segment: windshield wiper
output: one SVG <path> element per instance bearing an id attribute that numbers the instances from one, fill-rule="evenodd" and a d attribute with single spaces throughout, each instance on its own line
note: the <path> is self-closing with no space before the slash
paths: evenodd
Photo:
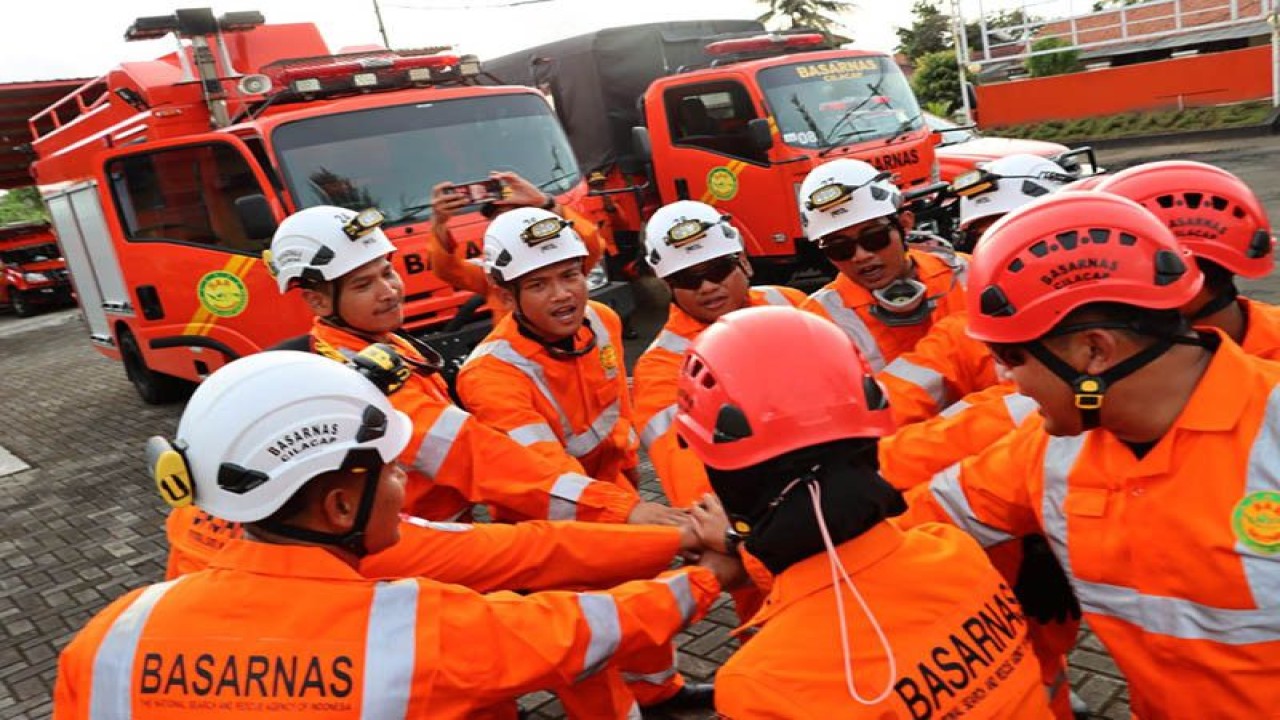
<path id="1" fill-rule="evenodd" d="M 562 181 L 576 177 L 577 173 L 563 173 L 563 174 L 555 176 L 537 186 L 539 190 L 544 190 L 548 187 L 558 183 Z"/>
<path id="2" fill-rule="evenodd" d="M 846 140 L 854 136 L 872 133 L 875 131 L 868 129 L 860 129 L 852 128 L 832 139 L 831 143 L 825 148 L 818 153 L 818 157 L 825 157 L 832 152 L 842 147 L 841 143 Z"/>
<path id="3" fill-rule="evenodd" d="M 826 145 L 825 134 L 818 128 L 817 123 L 799 98 L 797 92 L 790 95 L 790 102 L 800 115 L 806 125 L 815 135 L 815 140 L 821 145 Z"/>
<path id="4" fill-rule="evenodd" d="M 423 204 L 409 206 L 402 208 L 401 215 L 391 220 L 386 220 L 383 224 L 388 226 L 392 226 L 417 219 L 422 212 L 431 208 L 432 204 L 428 202 Z"/>
<path id="5" fill-rule="evenodd" d="M 846 110 L 826 132 L 826 136 L 832 136 L 838 128 L 851 119 L 854 113 L 859 110 L 878 95 L 880 87 L 884 80 L 883 76 L 874 83 L 867 84 L 868 96 L 856 105 Z M 841 134 L 837 139 L 832 141 L 829 146 L 819 153 L 818 157 L 824 157 L 838 147 L 838 142 L 855 134 L 863 134 L 867 131 L 857 131 Z"/>
<path id="6" fill-rule="evenodd" d="M 885 140 L 885 145 L 891 144 L 904 135 L 914 130 L 913 126 L 922 116 L 921 112 L 916 115 L 901 122 L 895 130 L 893 135 Z"/>

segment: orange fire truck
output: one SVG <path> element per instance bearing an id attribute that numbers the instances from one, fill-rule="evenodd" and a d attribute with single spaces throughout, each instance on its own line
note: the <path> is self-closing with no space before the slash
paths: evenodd
<path id="1" fill-rule="evenodd" d="M 440 48 L 395 52 L 379 49 L 333 56 L 312 24 L 265 25 L 259 12 L 215 15 L 206 8 L 135 20 L 125 36 L 131 40 L 177 36 L 179 50 L 151 62 L 127 62 L 91 81 L 29 120 L 37 159 L 31 168 L 51 215 L 97 350 L 123 362 L 129 378 L 146 401 L 162 402 L 229 361 L 306 331 L 311 318 L 300 302 L 282 300 L 261 258 L 278 221 L 299 208 L 322 204 L 379 208 L 387 219 L 384 228 L 399 250 L 395 261 L 406 282 L 406 327 L 457 361 L 487 332 L 487 322 L 468 322 L 468 312 L 483 300 L 447 287 L 427 271 L 423 241 L 429 226 L 431 188 L 438 183 L 478 181 L 496 169 L 516 172 L 607 230 L 603 200 L 590 196 L 571 149 L 545 97 L 530 88 L 478 86 L 479 64 L 470 56 L 441 55 Z M 457 240 L 478 255 L 484 220 L 476 206 L 449 224 Z M 632 302 L 626 285 L 608 283 L 595 271 L 592 294 L 628 313 Z"/>
<path id="2" fill-rule="evenodd" d="M 904 75 L 889 56 L 874 52 L 834 49 L 817 33 L 769 34 L 755 21 L 725 20 L 661 23 L 608 29 L 532 48 L 486 62 L 485 70 L 504 81 L 529 84 L 551 97 L 581 164 L 591 172 L 593 191 L 606 197 L 619 248 L 635 248 L 644 219 L 658 204 L 694 198 L 723 208 L 744 232 L 744 243 L 759 275 L 767 281 L 784 281 L 795 269 L 822 264 L 810 243 L 796 241 L 804 236 L 795 196 L 802 179 L 814 166 L 839 157 L 861 158 L 892 174 L 904 190 L 925 187 L 939 179 L 933 146 L 941 139 L 930 131 Z"/>
<path id="3" fill-rule="evenodd" d="M 34 315 L 41 307 L 70 303 L 72 295 L 66 264 L 59 252 L 50 226 L 43 222 L 11 224 L 0 226 L 0 307 L 9 307 L 19 317 Z"/>

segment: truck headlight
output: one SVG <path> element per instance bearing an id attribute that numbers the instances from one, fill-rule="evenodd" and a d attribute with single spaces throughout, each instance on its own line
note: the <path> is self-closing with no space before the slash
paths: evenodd
<path id="1" fill-rule="evenodd" d="M 587 274 L 588 291 L 594 291 L 604 287 L 609 282 L 609 278 L 603 257 Z"/>
<path id="2" fill-rule="evenodd" d="M 26 282 L 36 283 L 47 282 L 51 279 L 44 273 L 38 272 L 28 272 L 23 273 L 23 277 Z"/>

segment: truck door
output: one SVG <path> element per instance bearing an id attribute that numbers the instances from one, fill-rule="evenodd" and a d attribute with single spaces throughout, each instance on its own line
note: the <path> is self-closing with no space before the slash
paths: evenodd
<path id="1" fill-rule="evenodd" d="M 304 332 L 309 325 L 309 315 L 300 302 L 282 302 L 277 288 L 260 258 L 271 238 L 249 237 L 236 212 L 235 200 L 255 193 L 274 198 L 270 183 L 244 143 L 236 138 L 210 133 L 199 137 L 132 147 L 108 155 L 102 167 L 102 182 L 109 194 L 121 269 L 135 316 L 130 326 L 149 367 L 160 372 L 195 380 L 231 360 Z"/>
<path id="2" fill-rule="evenodd" d="M 92 341 L 103 346 L 115 345 L 107 315 L 108 311 L 119 313 L 127 312 L 129 300 L 112 237 L 101 207 L 97 183 L 90 181 L 51 190 L 43 194 L 60 247 L 68 265 L 79 303 L 89 328 Z"/>
<path id="3" fill-rule="evenodd" d="M 793 192 L 770 166 L 767 152 L 752 147 L 747 130 L 748 121 L 763 116 L 746 87 L 734 78 L 726 77 L 667 87 L 661 91 L 661 98 L 649 98 L 645 105 L 650 108 L 648 120 L 652 139 L 654 172 L 663 204 L 684 198 L 701 201 L 723 209 L 744 232 L 744 244 L 751 257 L 794 255 L 793 242 L 786 228 L 793 211 L 780 211 L 779 204 L 794 204 Z"/>

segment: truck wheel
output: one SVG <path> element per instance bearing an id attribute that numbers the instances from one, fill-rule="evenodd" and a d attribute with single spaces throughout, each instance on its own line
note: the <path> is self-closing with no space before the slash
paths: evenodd
<path id="1" fill-rule="evenodd" d="M 16 315 L 20 317 L 29 317 L 36 314 L 38 308 L 32 304 L 23 292 L 14 291 L 12 295 L 12 306 Z"/>
<path id="2" fill-rule="evenodd" d="M 190 383 L 179 378 L 154 371 L 148 368 L 135 338 L 129 330 L 122 329 L 119 336 L 119 343 L 123 362 L 127 376 L 144 402 L 155 405 L 172 402 L 182 397 L 190 389 Z"/>

